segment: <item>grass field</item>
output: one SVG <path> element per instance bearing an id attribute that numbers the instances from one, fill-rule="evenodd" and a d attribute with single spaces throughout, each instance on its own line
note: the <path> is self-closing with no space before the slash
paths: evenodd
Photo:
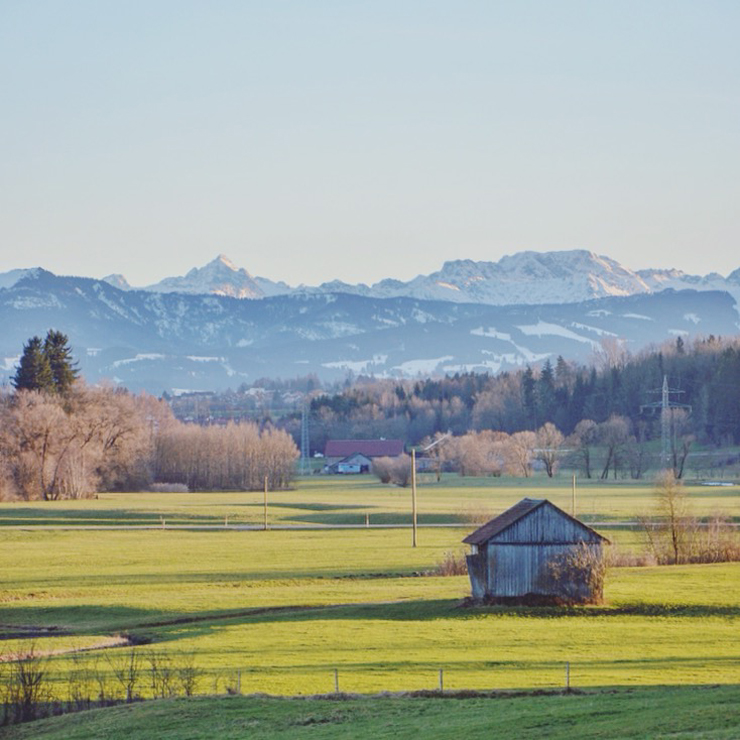
<path id="1" fill-rule="evenodd" d="M 168 700 L 122 706 L 53 718 L 6 729 L 6 740 L 127 740 L 134 739 L 181 740 L 252 740 L 369 738 L 445 740 L 454 737 L 482 740 L 493 738 L 515 738 L 519 740 L 585 740 L 610 739 L 733 740 L 740 736 L 740 688 L 734 687 L 674 687 L 560 696 L 523 696 L 511 698 L 425 699 L 284 700 L 257 699 L 237 696 L 183 700 Z"/>
<path id="2" fill-rule="evenodd" d="M 95 500 L 0 503 L 0 526 L 142 525 L 160 526 L 164 517 L 166 525 L 248 525 L 263 525 L 263 495 L 260 491 L 239 493 L 180 494 L 174 493 L 102 493 Z M 381 484 L 370 476 L 321 476 L 300 479 L 292 490 L 269 493 L 268 516 L 272 524 L 306 524 L 361 525 L 369 514 L 371 524 L 407 524 L 411 522 L 410 489 Z M 431 475 L 421 475 L 418 493 L 419 521 L 423 523 L 461 523 L 495 515 L 525 496 L 546 497 L 566 510 L 571 511 L 572 487 L 570 478 L 465 478 L 446 474 L 440 483 Z M 649 481 L 626 481 L 610 482 L 579 480 L 577 484 L 577 515 L 585 521 L 629 520 L 651 511 L 653 484 Z M 740 487 L 687 484 L 686 490 L 697 516 L 708 516 L 721 511 L 740 523 Z"/>
<path id="3" fill-rule="evenodd" d="M 570 663 L 571 684 L 580 688 L 740 684 L 740 564 L 613 569 L 606 585 L 606 606 L 567 609 L 461 607 L 469 591 L 467 576 L 441 577 L 424 575 L 450 550 L 459 551 L 466 529 L 443 527 L 421 529 L 418 548 L 412 548 L 409 529 L 352 529 L 241 531 L 233 527 L 233 518 L 261 515 L 261 494 L 106 494 L 93 501 L 3 504 L 0 509 L 5 525 L 0 536 L 0 634 L 4 653 L 26 649 L 32 640 L 41 653 L 96 645 L 118 633 L 136 637 L 142 657 L 154 653 L 194 662 L 199 670 L 199 693 L 220 693 L 239 684 L 240 691 L 293 695 L 332 692 L 336 668 L 341 691 L 363 693 L 436 689 L 443 669 L 445 689 L 550 689 L 563 687 L 565 664 Z M 272 495 L 271 523 L 339 523 L 366 514 L 403 522 L 408 504 L 409 490 L 390 489 L 368 479 L 337 482 L 311 479 L 291 491 Z M 484 480 L 465 486 L 455 479 L 420 487 L 421 513 L 438 522 L 478 514 L 482 506 L 496 513 L 525 495 L 545 496 L 568 507 L 571 486 L 543 481 L 500 485 Z M 605 520 L 629 518 L 650 508 L 650 488 L 644 484 L 580 487 L 578 500 Z M 162 530 L 37 529 L 27 521 L 130 522 L 157 516 L 188 522 L 229 518 L 230 527 L 204 531 Z M 68 677 L 84 661 L 106 671 L 132 648 L 110 648 L 49 659 L 57 697 L 65 698 Z M 312 709 L 259 702 L 246 711 L 275 718 L 274 730 L 299 726 L 303 716 L 340 711 L 331 703 Z M 689 489 L 699 514 L 720 508 L 738 517 L 738 497 L 733 489 Z M 133 722 L 154 722 L 159 710 L 148 706 L 105 711 Z M 348 728 L 340 722 L 317 720 L 314 737 L 339 737 Z M 414 723 L 391 701 L 383 704 L 388 728 L 399 718 Z M 633 546 L 637 533 L 603 529 L 608 536 Z M 513 700 L 501 721 L 513 721 L 522 705 Z M 536 698 L 557 707 L 563 707 L 562 697 Z M 432 708 L 424 721 L 438 723 Z"/>

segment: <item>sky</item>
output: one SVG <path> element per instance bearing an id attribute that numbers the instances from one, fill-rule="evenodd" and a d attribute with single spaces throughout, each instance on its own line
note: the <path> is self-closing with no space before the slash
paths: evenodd
<path id="1" fill-rule="evenodd" d="M 446 259 L 493 260 L 523 250 L 587 249 L 612 257 L 629 268 L 674 267 L 690 273 L 729 272 L 740 267 L 740 2 L 719 0 L 555 1 L 438 0 L 208 0 L 1 0 L 0 7 L 0 271 L 39 265 L 56 273 L 97 277 L 120 272 L 139 287 L 202 265 L 223 253 L 254 275 L 305 285 L 334 279 L 371 283 L 388 276 L 404 280 L 439 269 Z"/>

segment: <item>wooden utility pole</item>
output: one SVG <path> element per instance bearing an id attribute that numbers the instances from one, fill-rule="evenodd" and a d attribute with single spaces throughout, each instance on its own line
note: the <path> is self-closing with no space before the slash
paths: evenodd
<path id="1" fill-rule="evenodd" d="M 412 546 L 417 548 L 417 513 L 416 490 L 416 450 L 412 448 L 411 455 L 411 478 L 412 500 Z"/>
<path id="2" fill-rule="evenodd" d="M 411 477 L 412 499 L 412 546 L 417 548 L 417 513 L 416 490 L 416 448 L 411 448 Z M 426 452 L 445 440 L 451 436 L 451 431 L 448 431 L 447 433 L 422 449 L 422 453 Z"/>
<path id="3" fill-rule="evenodd" d="M 576 515 L 576 474 L 574 473 L 572 477 L 572 515 L 575 519 Z"/>
<path id="4" fill-rule="evenodd" d="M 268 476 L 265 476 L 264 481 L 264 512 L 263 529 L 266 530 L 268 529 Z"/>

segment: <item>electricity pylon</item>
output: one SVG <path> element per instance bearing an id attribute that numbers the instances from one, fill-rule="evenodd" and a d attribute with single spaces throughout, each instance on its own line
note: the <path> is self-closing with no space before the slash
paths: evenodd
<path id="1" fill-rule="evenodd" d="M 670 456 L 670 446 L 669 441 L 671 433 L 671 411 L 678 408 L 685 409 L 690 413 L 692 409 L 691 405 L 674 402 L 670 399 L 671 394 L 683 394 L 683 390 L 669 388 L 667 375 L 664 375 L 662 387 L 663 388 L 649 391 L 650 393 L 661 393 L 661 401 L 641 405 L 640 410 L 641 414 L 644 409 L 651 409 L 655 410 L 660 409 L 661 417 L 661 457 L 664 469 L 668 469 Z"/>

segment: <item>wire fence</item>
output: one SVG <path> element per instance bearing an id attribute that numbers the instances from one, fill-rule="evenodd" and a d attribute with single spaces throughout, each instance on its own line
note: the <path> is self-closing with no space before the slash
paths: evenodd
<path id="1" fill-rule="evenodd" d="M 253 695 L 296 696 L 397 695 L 427 695 L 450 696 L 463 693 L 557 692 L 623 686 L 678 684 L 695 685 L 740 682 L 740 649 L 733 655 L 689 658 L 681 657 L 582 660 L 501 662 L 483 661 L 443 665 L 406 663 L 402 665 L 366 664 L 299 666 L 267 666 L 219 669 L 198 667 L 192 655 L 176 656 L 137 648 L 115 650 L 104 656 L 87 657 L 75 656 L 65 670 L 55 670 L 49 656 L 30 655 L 0 664 L 0 723 L 9 724 L 54 714 L 130 702 L 184 696 Z"/>

